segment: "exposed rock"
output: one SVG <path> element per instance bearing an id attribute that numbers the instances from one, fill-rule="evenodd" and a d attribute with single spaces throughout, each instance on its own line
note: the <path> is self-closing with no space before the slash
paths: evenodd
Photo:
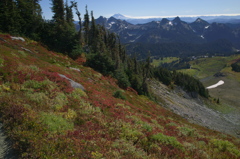
<path id="1" fill-rule="evenodd" d="M 33 53 L 35 53 L 30 50 L 23 47 L 20 48 L 28 52 Z"/>
<path id="2" fill-rule="evenodd" d="M 79 88 L 83 90 L 84 92 L 85 90 L 85 88 L 80 84 L 65 76 L 66 75 L 59 74 L 59 76 L 68 80 L 73 88 Z"/>
<path id="3" fill-rule="evenodd" d="M 15 37 L 11 36 L 11 39 L 14 40 L 19 40 L 25 42 L 25 39 L 21 37 Z"/>
<path id="4" fill-rule="evenodd" d="M 68 67 L 71 69 L 76 71 L 81 72 L 81 70 L 77 68 Z"/>

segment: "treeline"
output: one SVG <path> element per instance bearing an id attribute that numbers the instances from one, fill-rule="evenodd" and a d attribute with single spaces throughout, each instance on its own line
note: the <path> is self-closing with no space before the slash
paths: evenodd
<path id="1" fill-rule="evenodd" d="M 154 72 L 155 77 L 159 79 L 158 80 L 163 82 L 164 84 L 168 85 L 175 84 L 182 87 L 182 88 L 188 92 L 194 97 L 197 95 L 195 94 L 199 94 L 202 96 L 207 98 L 209 96 L 208 92 L 200 81 L 189 75 L 179 72 L 174 71 L 170 71 L 164 68 L 160 67 L 158 68 L 156 68 Z"/>
<path id="2" fill-rule="evenodd" d="M 232 64 L 231 63 L 232 71 L 239 72 L 240 72 L 240 61 L 236 62 Z"/>
<path id="3" fill-rule="evenodd" d="M 86 56 L 86 60 L 85 65 L 91 67 L 105 75 L 115 77 L 118 81 L 118 85 L 122 88 L 132 87 L 140 94 L 151 96 L 151 95 L 148 83 L 148 79 L 155 78 L 167 85 L 174 84 L 178 85 L 190 92 L 195 92 L 205 97 L 208 97 L 208 93 L 200 82 L 192 77 L 180 73 L 174 72 L 173 73 L 165 69 L 152 67 L 150 63 L 150 55 L 143 61 L 138 61 L 137 56 L 128 57 L 122 44 L 121 46 L 120 38 L 115 34 L 110 32 L 101 25 L 96 25 L 93 12 L 89 15 L 87 7 L 82 19 L 77 6 L 77 2 L 71 1 L 70 5 L 62 0 L 51 0 L 52 4 L 52 9 L 53 15 L 52 20 L 44 20 L 41 16 L 41 8 L 38 0 L 17 0 L 13 1 L 3 0 L 0 3 L 0 31 L 16 35 L 27 36 L 44 44 L 50 49 L 67 55 L 76 60 Z M 78 18 L 80 27 L 79 31 L 76 30 L 73 18 L 73 14 L 74 10 Z"/>
<path id="4" fill-rule="evenodd" d="M 42 10 L 41 11 L 41 7 L 39 4 L 39 0 L 1 0 L 0 3 L 0 31 L 9 33 L 17 35 L 24 35 L 33 38 L 38 38 L 36 37 L 37 35 L 36 34 L 40 32 L 40 28 L 42 27 L 43 21 L 41 14 Z"/>

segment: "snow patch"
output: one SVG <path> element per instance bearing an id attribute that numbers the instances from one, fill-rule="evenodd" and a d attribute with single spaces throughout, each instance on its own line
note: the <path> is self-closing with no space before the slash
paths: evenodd
<path id="1" fill-rule="evenodd" d="M 203 40 L 205 38 L 202 34 L 201 37 Z"/>
<path id="2" fill-rule="evenodd" d="M 208 87 L 206 88 L 209 89 L 216 88 L 217 87 L 224 84 L 224 82 L 225 81 L 221 80 L 219 82 L 215 84 Z"/>
<path id="3" fill-rule="evenodd" d="M 209 27 L 210 26 L 206 26 L 205 29 L 208 29 Z"/>
<path id="4" fill-rule="evenodd" d="M 197 19 L 196 23 L 197 22 L 201 22 L 201 19 Z"/>
<path id="5" fill-rule="evenodd" d="M 134 35 L 127 32 L 128 36 L 132 36 Z"/>
<path id="6" fill-rule="evenodd" d="M 173 24 L 170 20 L 168 24 L 172 26 L 173 26 Z"/>

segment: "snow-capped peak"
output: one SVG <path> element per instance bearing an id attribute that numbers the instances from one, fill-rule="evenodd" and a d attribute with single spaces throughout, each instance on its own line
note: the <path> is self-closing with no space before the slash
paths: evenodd
<path id="1" fill-rule="evenodd" d="M 117 19 L 129 19 L 127 17 L 123 15 L 118 13 L 119 14 L 115 14 L 111 17 L 113 17 Z"/>

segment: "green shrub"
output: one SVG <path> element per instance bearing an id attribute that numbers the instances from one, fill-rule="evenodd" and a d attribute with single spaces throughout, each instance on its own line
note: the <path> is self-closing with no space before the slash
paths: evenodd
<path id="1" fill-rule="evenodd" d="M 165 125 L 167 126 L 178 126 L 176 123 L 172 122 L 167 124 Z"/>
<path id="2" fill-rule="evenodd" d="M 27 92 L 29 93 L 26 93 L 26 95 L 29 99 L 30 101 L 35 102 L 38 104 L 44 105 L 48 105 L 49 104 L 49 100 L 50 100 L 46 94 L 42 92 L 33 92 L 35 93 L 31 92 Z"/>
<path id="3" fill-rule="evenodd" d="M 82 46 L 80 45 L 75 45 L 73 50 L 72 51 L 69 55 L 71 58 L 76 59 L 78 58 L 76 57 L 79 57 L 83 52 Z"/>
<path id="4" fill-rule="evenodd" d="M 71 93 L 70 96 L 75 99 L 80 99 L 80 97 L 87 97 L 87 95 L 83 90 L 79 88 L 75 88 Z"/>
<path id="5" fill-rule="evenodd" d="M 119 69 L 115 71 L 114 76 L 118 81 L 117 83 L 119 87 L 120 87 L 124 89 L 125 89 L 131 85 L 129 81 L 129 79 L 127 75 L 124 71 L 123 69 Z"/>
<path id="6" fill-rule="evenodd" d="M 126 100 L 126 98 L 122 93 L 122 91 L 118 90 L 112 95 L 116 98 L 117 98 L 121 99 Z"/>
<path id="7" fill-rule="evenodd" d="M 212 146 L 218 150 L 219 152 L 223 152 L 227 151 L 234 155 L 237 155 L 235 156 L 240 157 L 240 152 L 238 148 L 232 143 L 226 140 L 224 140 L 212 139 L 210 142 Z"/>
<path id="8" fill-rule="evenodd" d="M 126 140 L 135 142 L 138 141 L 141 136 L 143 136 L 142 132 L 138 131 L 140 130 L 134 129 L 133 129 L 131 125 L 127 123 L 122 126 L 122 127 L 120 136 L 124 139 L 126 139 Z"/>
<path id="9" fill-rule="evenodd" d="M 51 100 L 51 104 L 53 109 L 55 110 L 59 110 L 65 105 L 68 103 L 68 99 L 66 95 L 64 93 L 60 92 L 61 93 L 57 93 L 56 97 Z"/>
<path id="10" fill-rule="evenodd" d="M 187 136 L 193 136 L 194 134 L 195 129 L 191 129 L 186 127 L 180 127 L 178 128 L 182 135 Z"/>
<path id="11" fill-rule="evenodd" d="M 166 145 L 170 145 L 177 148 L 182 149 L 183 147 L 181 143 L 179 143 L 175 137 L 167 136 L 161 133 L 154 135 L 150 138 L 154 141 L 159 142 Z"/>
<path id="12" fill-rule="evenodd" d="M 37 90 L 37 89 L 41 89 L 41 90 L 45 89 L 49 91 L 51 91 L 56 84 L 53 82 L 49 80 L 39 81 L 33 80 L 29 80 L 25 82 L 24 82 L 23 86 L 26 88 L 31 88 Z"/>
<path id="13" fill-rule="evenodd" d="M 19 49 L 18 53 L 22 55 L 24 57 L 28 56 L 27 55 L 24 51 L 20 51 Z"/>
<path id="14" fill-rule="evenodd" d="M 0 58 L 0 67 L 1 67 L 5 66 L 3 65 L 4 61 L 5 60 Z"/>
<path id="15" fill-rule="evenodd" d="M 145 123 L 144 123 L 142 127 L 149 132 L 153 131 L 152 130 L 152 128 L 149 124 Z"/>
<path id="16" fill-rule="evenodd" d="M 68 130 L 72 130 L 74 128 L 74 124 L 72 122 L 68 122 L 66 118 L 65 120 L 62 116 L 51 113 L 41 113 L 41 117 L 40 118 L 42 122 L 42 123 L 46 125 L 48 130 L 54 133 L 61 133 Z"/>
<path id="17" fill-rule="evenodd" d="M 34 65 L 30 65 L 29 67 L 34 71 L 38 72 L 39 71 L 39 67 L 38 67 Z"/>

